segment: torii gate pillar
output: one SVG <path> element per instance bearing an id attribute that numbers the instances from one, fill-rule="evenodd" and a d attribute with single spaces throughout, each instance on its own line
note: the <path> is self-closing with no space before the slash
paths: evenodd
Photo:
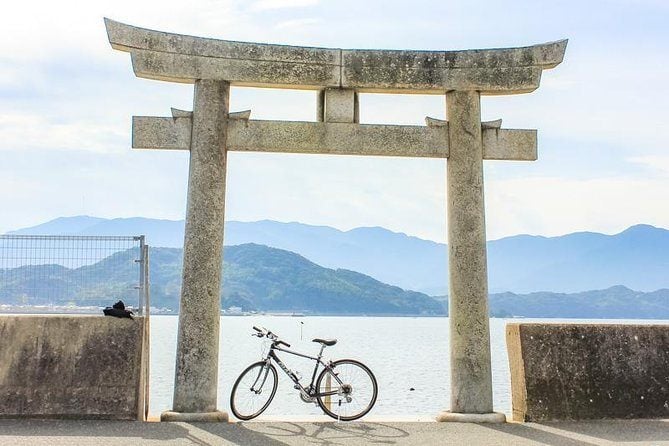
<path id="1" fill-rule="evenodd" d="M 542 71 L 562 63 L 567 40 L 517 48 L 453 51 L 352 50 L 285 46 L 214 40 L 143 29 L 104 19 L 112 48 L 129 52 L 137 77 L 195 84 L 194 112 L 172 110 L 172 117 L 133 117 L 133 148 L 191 150 L 183 273 L 173 410 L 163 413 L 162 420 L 199 421 L 226 421 L 227 413 L 216 410 L 221 273 L 223 242 L 226 154 L 230 150 L 240 151 L 447 158 L 447 168 L 451 383 L 451 410 L 439 413 L 438 421 L 504 422 L 504 414 L 493 413 L 482 160 L 537 160 L 536 130 L 501 129 L 501 121 L 480 122 L 480 95 L 529 93 L 539 87 Z M 249 120 L 250 112 L 228 113 L 229 85 L 318 90 L 317 122 Z M 358 93 L 433 94 L 446 95 L 448 122 L 427 118 L 427 126 L 359 124 Z"/>
<path id="2" fill-rule="evenodd" d="M 449 158 L 447 164 L 447 199 L 449 286 L 450 363 L 451 385 L 451 411 L 438 414 L 438 421 L 504 421 L 504 414 L 493 413 L 489 326 L 483 170 L 483 150 L 480 113 L 480 94 L 476 91 L 450 91 L 446 96 L 449 127 Z"/>
<path id="3" fill-rule="evenodd" d="M 181 295 L 175 373 L 175 390 L 173 400 L 173 410 L 162 413 L 162 420 L 184 420 L 184 413 L 198 414 L 196 420 L 227 421 L 227 414 L 217 410 L 218 368 L 222 253 L 223 246 L 227 151 L 226 146 L 226 133 L 229 108 L 229 82 L 214 80 L 199 80 L 195 82 L 191 133 L 188 190 Z"/>

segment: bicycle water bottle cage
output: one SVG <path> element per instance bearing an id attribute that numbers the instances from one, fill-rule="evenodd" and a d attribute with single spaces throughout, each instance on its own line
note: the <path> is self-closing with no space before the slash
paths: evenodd
<path id="1" fill-rule="evenodd" d="M 336 344 L 337 343 L 337 339 L 322 339 L 317 338 L 312 340 L 312 342 L 314 342 L 319 343 L 325 346 L 332 346 Z"/>

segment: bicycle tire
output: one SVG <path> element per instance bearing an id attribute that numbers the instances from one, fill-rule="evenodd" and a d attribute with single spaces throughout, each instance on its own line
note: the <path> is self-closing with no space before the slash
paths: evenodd
<path id="1" fill-rule="evenodd" d="M 378 386 L 375 376 L 367 366 L 357 360 L 347 359 L 333 361 L 331 367 L 323 370 L 316 381 L 317 401 L 322 410 L 329 416 L 335 419 L 343 421 L 350 421 L 358 419 L 365 415 L 374 407 L 378 394 Z M 338 393 L 328 397 L 320 394 L 328 391 L 326 379 L 329 374 L 331 378 L 330 391 L 337 389 Z M 332 375 L 334 372 L 343 382 L 343 386 L 339 385 Z M 351 386 L 349 392 L 344 386 Z"/>
<path id="2" fill-rule="evenodd" d="M 263 361 L 259 361 L 248 366 L 238 377 L 233 386 L 230 398 L 230 407 L 235 417 L 241 420 L 250 420 L 258 416 L 265 411 L 275 396 L 278 385 L 278 375 L 275 367 L 270 363 Z M 258 410 L 255 409 L 256 404 L 253 402 L 254 398 L 263 394 L 267 389 L 260 389 L 260 392 L 253 391 L 253 386 L 262 378 L 262 374 L 265 367 L 268 367 L 267 374 L 265 378 L 261 381 L 263 388 L 268 385 L 272 385 L 268 400 L 264 402 L 260 399 L 261 406 Z M 251 410 L 241 407 L 243 402 L 251 398 Z M 240 384 L 245 380 L 244 387 L 240 388 Z M 242 395 L 245 394 L 246 398 Z"/>

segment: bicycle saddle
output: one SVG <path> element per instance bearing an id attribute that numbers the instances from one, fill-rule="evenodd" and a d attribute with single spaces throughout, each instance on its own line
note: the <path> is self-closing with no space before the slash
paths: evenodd
<path id="1" fill-rule="evenodd" d="M 320 343 L 326 346 L 332 346 L 336 344 L 337 343 L 337 339 L 322 339 L 317 338 L 312 340 L 312 342 L 315 342 Z"/>

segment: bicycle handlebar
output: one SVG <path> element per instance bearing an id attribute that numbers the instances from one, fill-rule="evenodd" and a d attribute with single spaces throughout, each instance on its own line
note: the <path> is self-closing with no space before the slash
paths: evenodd
<path id="1" fill-rule="evenodd" d="M 266 337 L 274 342 L 275 345 L 285 345 L 289 349 L 291 345 L 284 341 L 279 339 L 277 335 L 268 330 L 264 328 L 259 328 L 253 325 L 252 329 L 259 333 L 252 335 L 259 337 Z"/>

